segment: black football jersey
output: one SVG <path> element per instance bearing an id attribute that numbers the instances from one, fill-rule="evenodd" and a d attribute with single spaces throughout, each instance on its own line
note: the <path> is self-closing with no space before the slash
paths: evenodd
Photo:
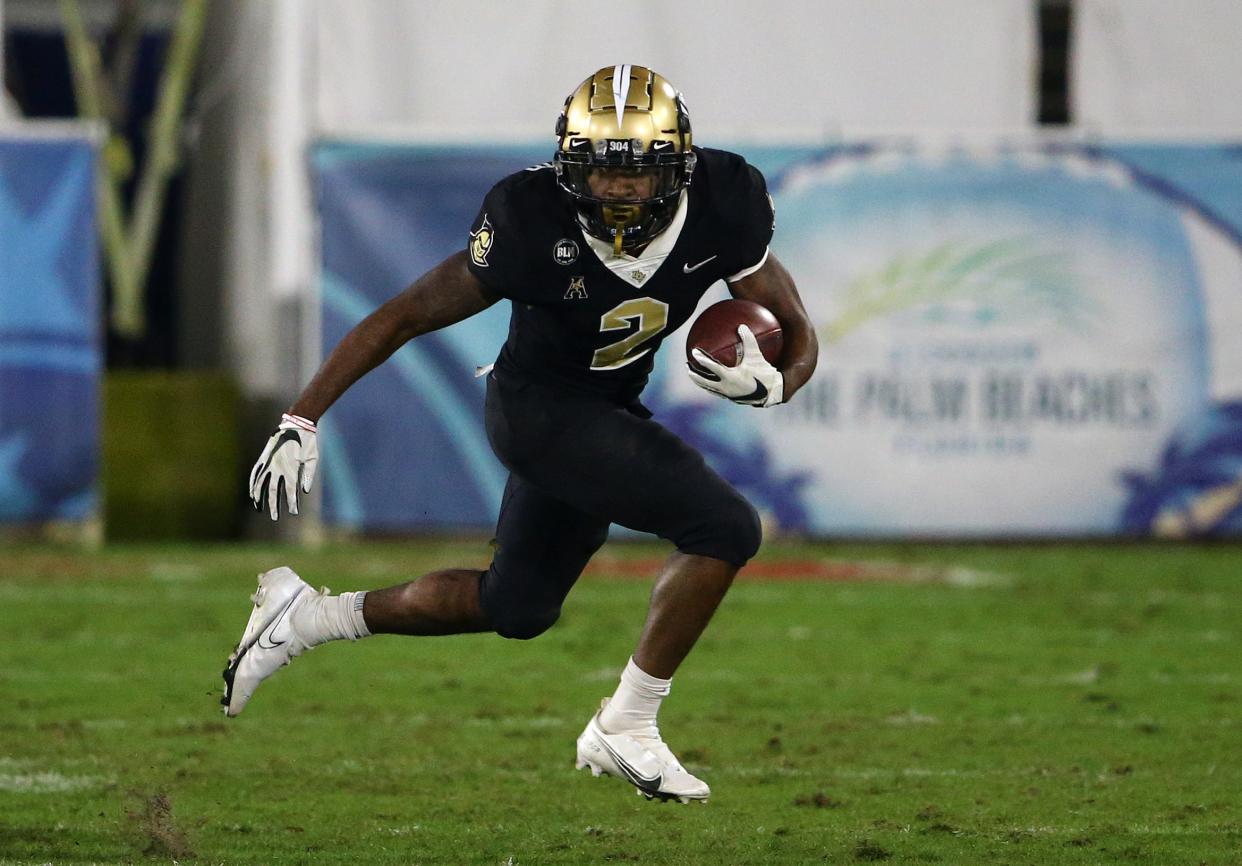
<path id="1" fill-rule="evenodd" d="M 688 189 L 684 222 L 665 260 L 644 270 L 643 256 L 659 245 L 659 237 L 624 269 L 633 276 L 629 280 L 611 271 L 591 248 L 568 196 L 558 187 L 552 165 L 535 166 L 504 178 L 489 192 L 469 234 L 469 268 L 488 288 L 513 302 L 509 333 L 496 364 L 498 373 L 626 401 L 635 398 L 645 385 L 661 341 L 690 318 L 702 296 L 713 283 L 754 266 L 763 259 L 775 225 L 772 206 L 762 174 L 738 155 L 718 150 L 694 148 L 699 158 Z"/>

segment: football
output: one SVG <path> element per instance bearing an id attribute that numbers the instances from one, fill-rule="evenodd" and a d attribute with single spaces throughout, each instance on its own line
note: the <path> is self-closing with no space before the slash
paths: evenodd
<path id="1" fill-rule="evenodd" d="M 693 322 L 687 336 L 686 345 L 687 362 L 696 370 L 702 369 L 694 362 L 691 352 L 696 347 L 722 364 L 735 367 L 742 357 L 743 347 L 737 331 L 739 325 L 746 324 L 755 336 L 763 356 L 774 365 L 779 363 L 783 347 L 783 338 L 780 324 L 772 312 L 756 302 L 740 299 L 727 299 L 714 304 L 703 311 Z"/>

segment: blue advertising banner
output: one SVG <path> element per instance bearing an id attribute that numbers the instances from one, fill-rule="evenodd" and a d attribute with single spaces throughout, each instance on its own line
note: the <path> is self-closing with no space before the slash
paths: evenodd
<path id="1" fill-rule="evenodd" d="M 821 338 L 820 371 L 791 404 L 758 413 L 709 397 L 684 377 L 680 336 L 670 338 L 644 398 L 659 420 L 691 442 L 779 528 L 827 536 L 1196 536 L 1242 532 L 1242 148 L 1216 145 L 1088 145 L 1035 141 L 946 149 L 916 142 L 860 143 L 824 149 L 754 147 L 745 153 L 768 177 L 779 220 L 773 250 L 795 275 Z M 414 343 L 352 390 L 325 421 L 327 520 L 375 529 L 492 525 L 505 477 L 481 430 L 482 387 L 473 370 L 492 361 L 507 332 L 506 304 Z M 364 314 L 466 242 L 467 228 L 489 186 L 506 173 L 548 158 L 547 148 L 406 147 L 326 143 L 316 150 L 323 238 L 323 338 L 329 348 Z"/>
<path id="2" fill-rule="evenodd" d="M 96 149 L 92 141 L 74 137 L 0 137 L 0 523 L 85 519 L 96 510 L 99 452 L 99 378 L 102 366 L 100 327 L 100 289 L 95 220 Z"/>

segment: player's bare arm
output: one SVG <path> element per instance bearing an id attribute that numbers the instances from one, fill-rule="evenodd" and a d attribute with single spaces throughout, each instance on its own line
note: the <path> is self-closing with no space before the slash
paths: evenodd
<path id="1" fill-rule="evenodd" d="M 757 302 L 770 310 L 780 322 L 784 338 L 784 350 L 780 367 L 784 382 L 784 402 L 788 401 L 811 377 L 816 367 L 818 358 L 818 343 L 814 328 L 804 306 L 792 276 L 770 251 L 766 261 L 759 270 L 727 285 L 735 297 Z"/>
<path id="2" fill-rule="evenodd" d="M 497 302 L 499 297 L 486 288 L 466 267 L 467 253 L 462 251 L 449 257 L 421 277 L 399 294 L 382 305 L 351 330 L 335 348 L 289 411 L 291 415 L 316 420 L 357 380 L 384 361 L 409 340 L 467 319 Z"/>
<path id="3" fill-rule="evenodd" d="M 284 506 L 293 516 L 299 513 L 299 493 L 310 493 L 318 464 L 317 420 L 357 380 L 391 356 L 402 345 L 417 336 L 457 323 L 494 304 L 500 298 L 489 290 L 467 269 L 465 252 L 452 255 L 365 318 L 343 338 L 278 425 L 252 469 L 249 480 L 250 497 L 257 510 L 267 511 L 274 522 Z"/>

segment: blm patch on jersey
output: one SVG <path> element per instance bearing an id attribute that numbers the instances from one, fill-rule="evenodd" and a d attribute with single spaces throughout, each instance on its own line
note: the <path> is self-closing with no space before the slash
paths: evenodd
<path id="1" fill-rule="evenodd" d="M 569 265 L 576 261 L 580 252 L 578 244 L 574 240 L 567 238 L 563 238 L 554 245 L 553 252 L 553 258 L 556 263 L 562 265 Z"/>
<path id="2" fill-rule="evenodd" d="M 494 233 L 486 212 L 478 229 L 470 232 L 469 253 L 474 264 L 479 267 L 488 267 L 487 257 L 493 245 Z"/>

